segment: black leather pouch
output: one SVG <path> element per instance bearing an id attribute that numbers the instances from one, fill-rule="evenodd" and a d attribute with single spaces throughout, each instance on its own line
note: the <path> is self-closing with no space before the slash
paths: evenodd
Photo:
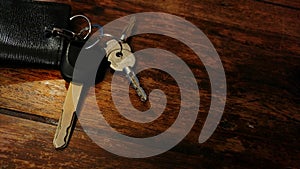
<path id="1" fill-rule="evenodd" d="M 69 21 L 71 13 L 71 8 L 69 5 L 56 3 L 44 2 L 12 0 L 0 0 L 0 61 L 1 65 L 11 66 L 16 65 L 34 65 L 46 67 L 58 67 L 60 64 L 62 56 L 66 53 L 66 43 L 64 38 L 57 36 L 46 36 L 45 29 L 58 28 L 70 30 Z"/>

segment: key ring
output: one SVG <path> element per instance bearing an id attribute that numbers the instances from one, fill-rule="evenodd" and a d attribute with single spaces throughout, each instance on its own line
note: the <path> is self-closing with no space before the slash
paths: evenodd
<path id="1" fill-rule="evenodd" d="M 113 40 L 116 40 L 120 46 L 120 52 L 122 53 L 123 48 L 122 43 L 122 39 L 119 39 L 114 36 L 110 34 L 104 33 L 104 31 L 102 26 L 98 24 L 94 24 L 93 23 L 92 28 L 98 28 L 98 31 L 100 31 L 100 35 L 98 37 L 97 35 L 97 40 L 89 46 L 84 49 L 89 49 L 93 47 L 100 42 L 101 39 L 105 37 L 109 37 Z M 86 29 L 87 29 L 87 27 L 83 28 Z"/>
<path id="2" fill-rule="evenodd" d="M 70 18 L 70 21 L 74 20 L 76 18 L 82 18 L 87 21 L 88 25 L 88 26 L 82 29 L 77 33 L 73 32 L 73 31 L 61 28 L 54 27 L 51 29 L 45 27 L 45 31 L 48 32 L 50 32 L 52 36 L 59 36 L 64 37 L 68 39 L 74 39 L 78 38 L 81 39 L 86 40 L 88 38 L 92 31 L 92 25 L 90 20 L 86 16 L 82 15 L 75 15 Z M 82 38 L 81 38 L 82 34 L 86 31 L 87 31 L 87 34 Z"/>
<path id="3" fill-rule="evenodd" d="M 101 38 L 106 37 L 110 37 L 112 39 L 117 41 L 120 46 L 120 51 L 121 53 L 123 49 L 122 44 L 122 42 L 117 38 L 110 34 L 101 34 L 94 43 L 84 49 L 89 49 L 93 47 L 99 43 Z"/>
<path id="4" fill-rule="evenodd" d="M 76 18 L 80 18 L 80 17 L 85 19 L 87 21 L 88 25 L 88 27 L 83 28 L 80 32 L 75 35 L 77 36 L 81 36 L 81 35 L 84 31 L 88 31 L 86 35 L 85 35 L 83 39 L 85 40 L 91 33 L 92 29 L 92 25 L 90 20 L 89 19 L 89 18 L 84 15 L 75 15 L 71 17 L 70 20 L 71 21 L 75 19 Z"/>

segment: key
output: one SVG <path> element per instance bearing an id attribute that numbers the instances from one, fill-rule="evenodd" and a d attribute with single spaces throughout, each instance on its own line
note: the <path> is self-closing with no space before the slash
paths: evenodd
<path id="1" fill-rule="evenodd" d="M 116 71 L 123 71 L 130 82 L 132 86 L 136 91 L 141 100 L 141 101 L 145 102 L 147 100 L 147 96 L 144 90 L 141 86 L 139 81 L 136 75 L 132 69 L 136 61 L 135 57 L 131 51 L 131 49 L 127 42 L 127 38 L 129 37 L 133 30 L 136 22 L 136 19 L 134 15 L 133 17 L 131 17 L 129 22 L 127 26 L 123 30 L 119 42 L 115 40 L 108 41 L 106 45 L 107 47 L 105 48 L 109 62 L 111 62 L 110 67 Z"/>
<path id="2" fill-rule="evenodd" d="M 77 82 L 71 81 L 69 86 L 63 107 L 61 117 L 60 117 L 53 141 L 53 144 L 56 149 L 60 149 L 64 148 L 68 145 L 73 129 L 75 126 L 77 118 L 76 117 L 76 111 L 78 115 L 80 112 L 81 104 L 90 85 L 95 85 L 90 82 Z M 72 80 L 74 65 L 78 57 L 71 56 L 69 57 L 63 58 L 62 69 L 62 73 L 65 80 L 68 81 Z M 103 78 L 105 73 L 107 62 L 105 58 L 104 58 L 100 65 L 97 75 L 96 82 L 100 82 Z M 96 51 L 98 55 L 101 52 L 105 53 L 104 49 L 98 45 L 93 48 L 95 49 L 83 50 L 87 56 L 92 57 L 99 57 L 92 54 Z M 89 67 L 85 68 L 80 68 L 80 76 L 85 76 L 93 70 L 89 70 Z M 80 50 L 83 44 L 77 46 L 74 44 L 71 46 L 73 51 Z M 97 58 L 93 58 L 92 60 L 99 59 Z M 81 73 L 81 69 L 83 69 L 82 71 Z"/>
<path id="3" fill-rule="evenodd" d="M 142 88 L 138 79 L 132 68 L 135 64 L 136 60 L 135 57 L 131 51 L 131 50 L 130 46 L 126 43 L 122 42 L 121 43 L 115 40 L 112 40 L 107 42 L 106 52 L 107 54 L 108 60 L 111 64 L 110 63 L 110 67 L 116 71 L 123 71 L 130 82 L 132 86 L 136 91 L 141 100 L 141 101 L 145 102 L 147 100 L 147 96 L 143 88 Z"/>

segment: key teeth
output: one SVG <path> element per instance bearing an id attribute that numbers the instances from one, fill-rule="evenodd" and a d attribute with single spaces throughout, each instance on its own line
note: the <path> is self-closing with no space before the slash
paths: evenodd
<path id="1" fill-rule="evenodd" d="M 146 102 L 147 100 L 147 96 L 145 92 L 141 86 L 138 86 L 137 90 L 136 90 L 142 102 Z"/>
<path id="2" fill-rule="evenodd" d="M 125 68 L 124 69 L 125 74 L 126 72 L 126 76 L 129 80 L 132 86 L 136 91 L 138 95 L 139 96 L 141 101 L 143 102 L 147 101 L 147 97 L 146 93 L 142 87 L 141 87 L 138 79 L 135 74 L 131 69 L 130 67 L 127 67 Z"/>
<path id="3" fill-rule="evenodd" d="M 62 117 L 60 117 L 57 128 L 53 141 L 53 146 L 54 144 L 55 149 L 64 149 L 68 144 L 70 140 L 70 136 L 72 135 L 73 128 L 75 123 L 74 123 L 76 119 L 76 113 L 75 111 L 71 114 L 73 114 L 70 125 L 65 129 L 65 132 L 64 137 L 61 138 L 61 133 L 64 128 L 62 128 L 62 124 L 61 123 Z M 62 115 L 63 117 L 63 114 Z"/>

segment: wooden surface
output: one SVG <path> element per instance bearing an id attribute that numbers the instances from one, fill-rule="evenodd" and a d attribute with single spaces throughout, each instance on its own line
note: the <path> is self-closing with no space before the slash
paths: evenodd
<path id="1" fill-rule="evenodd" d="M 74 14 L 85 14 L 94 22 L 103 25 L 120 17 L 137 12 L 158 11 L 178 15 L 193 23 L 203 31 L 212 42 L 220 56 L 226 73 L 228 93 L 224 115 L 216 131 L 208 141 L 202 144 L 198 143 L 199 133 L 207 115 L 210 103 L 210 84 L 208 76 L 203 65 L 189 48 L 173 39 L 156 35 L 146 35 L 134 37 L 131 45 L 137 50 L 151 47 L 162 48 L 174 53 L 183 59 L 192 70 L 196 78 L 200 89 L 201 103 L 198 118 L 192 130 L 184 140 L 167 152 L 157 156 L 143 159 L 134 159 L 121 157 L 108 152 L 96 145 L 84 132 L 78 123 L 68 148 L 58 151 L 53 148 L 52 141 L 56 126 L 66 93 L 66 85 L 58 70 L 0 67 L 0 168 L 300 168 L 300 145 L 299 141 L 300 115 L 300 7 L 299 1 L 275 0 L 245 0 L 237 1 L 233 0 L 169 1 L 160 0 L 156 1 L 136 0 L 132 1 L 96 0 L 84 1 L 78 0 L 56 1 L 72 5 Z M 108 70 L 103 82 L 96 85 L 96 92 L 98 104 L 101 108 L 107 121 L 117 130 L 130 136 L 143 137 L 156 135 L 168 128 L 175 120 L 179 109 L 180 99 L 176 95 L 178 88 L 171 77 L 156 70 L 150 70 L 139 73 L 140 81 L 148 92 L 158 87 L 165 91 L 172 98 L 164 114 L 153 123 L 145 124 L 131 123 L 120 115 L 112 104 L 110 87 L 112 72 Z M 131 89 L 131 101 L 138 110 L 146 110 L 150 106 L 141 104 Z M 156 78 L 160 76 L 165 79 Z"/>

